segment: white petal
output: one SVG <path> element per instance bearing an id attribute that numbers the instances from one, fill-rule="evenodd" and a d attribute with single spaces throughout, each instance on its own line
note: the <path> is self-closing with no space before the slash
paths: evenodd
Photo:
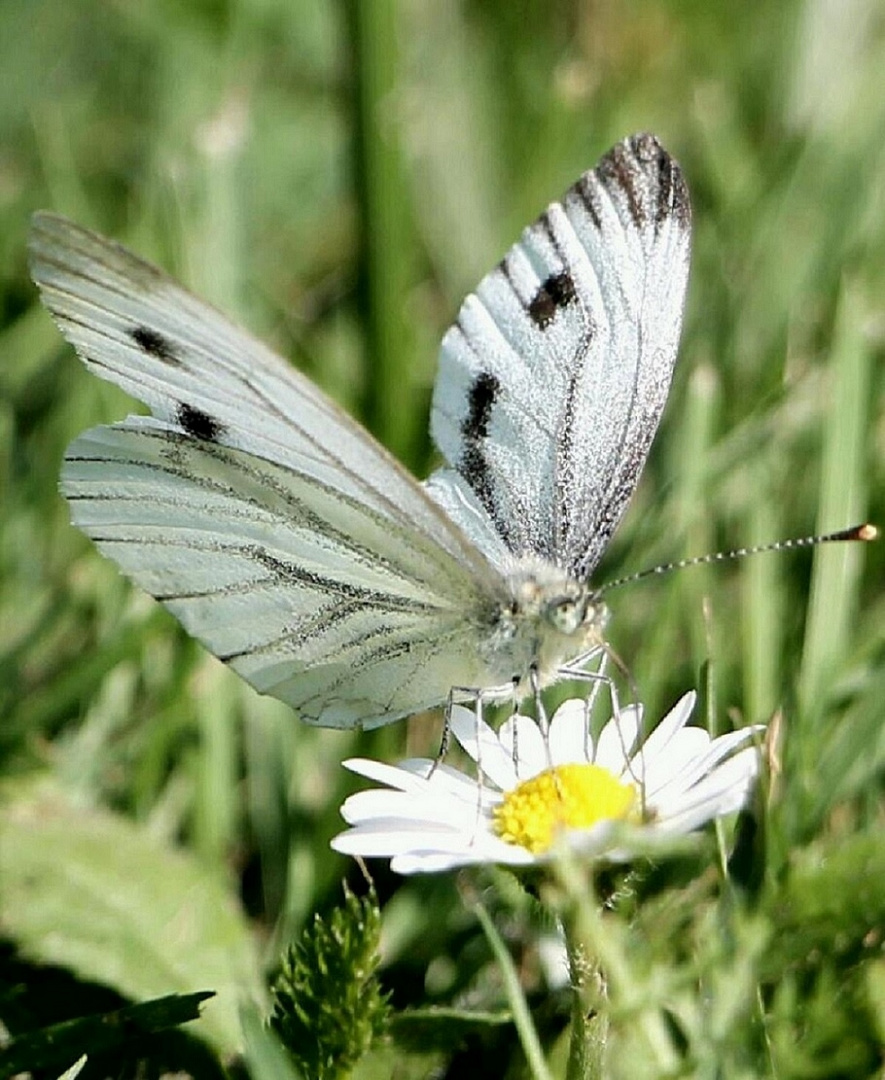
<path id="1" fill-rule="evenodd" d="M 764 729 L 762 725 L 753 725 L 718 737 L 712 741 L 711 745 L 706 755 L 706 763 L 709 770 L 725 758 L 730 757 L 739 746 L 754 740 L 761 740 L 764 734 Z M 753 749 L 758 755 L 758 747 L 754 745 Z"/>
<path id="2" fill-rule="evenodd" d="M 478 722 L 475 712 L 457 704 L 452 710 L 450 719 L 452 731 L 459 743 L 467 753 L 478 765 L 486 777 L 503 790 L 507 790 L 515 785 L 515 776 L 513 763 L 493 730 L 483 721 Z"/>
<path id="3" fill-rule="evenodd" d="M 524 849 L 514 845 L 505 845 L 509 850 L 493 857 L 480 856 L 476 853 L 442 854 L 435 852 L 415 852 L 394 857 L 391 863 L 391 869 L 396 873 L 404 875 L 416 873 L 431 873 L 454 869 L 463 866 L 494 862 L 503 865 L 529 865 L 535 861 L 531 854 Z"/>
<path id="4" fill-rule="evenodd" d="M 704 759 L 710 745 L 710 736 L 703 729 L 692 727 L 673 732 L 665 744 L 659 746 L 657 753 L 645 746 L 640 749 L 631 761 L 630 773 L 643 787 L 646 799 L 650 799 L 671 784 L 680 789 L 690 785 L 683 783 L 683 777 L 692 774 L 692 783 L 696 777 L 690 766 Z"/>
<path id="5" fill-rule="evenodd" d="M 489 830 L 476 836 L 472 851 L 478 861 L 493 863 L 494 862 L 510 864 L 523 865 L 535 862 L 537 858 L 526 849 L 518 845 L 507 843 Z"/>
<path id="6" fill-rule="evenodd" d="M 672 775 L 657 775 L 649 779 L 645 790 L 646 798 L 650 801 L 659 800 L 668 801 L 687 791 L 715 768 L 719 762 L 730 755 L 739 746 L 757 733 L 758 728 L 745 728 L 716 738 L 705 747 L 697 740 L 700 752 L 679 766 Z M 671 744 L 682 741 L 689 733 L 700 729 L 689 728 L 683 730 Z"/>
<path id="7" fill-rule="evenodd" d="M 570 847 L 586 856 L 597 854 L 604 850 L 609 844 L 612 834 L 621 823 L 608 820 L 603 820 L 587 829 L 577 830 L 568 830 L 565 834 L 565 838 Z"/>
<path id="8" fill-rule="evenodd" d="M 439 795 L 445 795 L 468 803 L 472 806 L 489 806 L 498 804 L 502 797 L 499 791 L 481 780 L 444 763 L 440 763 L 430 776 L 426 778 L 426 791 Z M 401 761 L 397 767 L 404 771 L 417 773 L 422 778 L 426 772 L 426 759 L 417 758 Z"/>
<path id="9" fill-rule="evenodd" d="M 424 792 L 427 788 L 427 776 L 416 775 L 414 770 L 405 771 L 402 767 L 363 758 L 353 758 L 343 761 L 344 767 L 357 774 L 374 781 L 402 791 L 415 792 Z M 422 759 L 428 771 L 434 763 L 428 759 Z"/>
<path id="10" fill-rule="evenodd" d="M 621 709 L 618 718 L 613 717 L 606 724 L 600 734 L 593 763 L 610 770 L 614 775 L 619 776 L 624 772 L 632 749 L 638 736 L 642 717 L 642 706 L 631 705 Z"/>
<path id="11" fill-rule="evenodd" d="M 589 722 L 587 702 L 581 698 L 572 698 L 565 701 L 556 709 L 550 723 L 548 742 L 551 761 L 554 766 L 575 763 L 582 763 L 593 760 L 593 745 L 589 730 Z"/>
<path id="12" fill-rule="evenodd" d="M 340 814 L 348 825 L 354 826 L 370 820 L 375 821 L 382 817 L 392 820 L 411 820 L 411 817 L 404 817 L 409 807 L 411 797 L 402 792 L 375 788 L 370 790 L 358 792 L 346 798 L 340 808 Z M 382 815 L 377 808 L 383 804 L 386 812 Z"/>
<path id="13" fill-rule="evenodd" d="M 712 798 L 697 803 L 677 814 L 649 826 L 650 834 L 655 837 L 662 839 L 680 836 L 695 831 L 716 818 L 725 816 L 726 810 L 722 809 L 719 798 Z M 739 803 L 734 809 L 738 809 L 743 803 Z"/>
<path id="14" fill-rule="evenodd" d="M 734 812 L 744 805 L 758 771 L 758 755 L 754 747 L 740 752 L 713 771 L 690 791 L 667 806 L 658 807 L 662 818 L 659 827 L 668 833 L 689 831 L 715 817 Z"/>
<path id="15" fill-rule="evenodd" d="M 391 870 L 395 873 L 405 876 L 417 873 L 436 873 L 455 869 L 468 864 L 469 860 L 459 855 L 432 853 L 411 853 L 395 856 L 391 861 Z"/>
<path id="16" fill-rule="evenodd" d="M 504 862 L 523 864 L 533 861 L 533 856 L 523 848 L 505 843 L 486 829 L 480 829 L 476 832 L 438 827 L 394 828 L 379 824 L 357 826 L 337 835 L 332 842 L 333 848 L 341 853 L 371 857 L 390 858 L 396 856 L 423 855 L 438 855 L 457 856 L 460 862 Z"/>
<path id="17" fill-rule="evenodd" d="M 656 754 L 660 752 L 662 746 L 666 746 L 675 733 L 682 730 L 691 718 L 697 695 L 693 691 L 685 694 L 675 704 L 645 741 L 645 747 L 648 752 Z"/>
<path id="18" fill-rule="evenodd" d="M 550 759 L 543 735 L 535 721 L 529 717 L 518 715 L 509 718 L 502 726 L 499 733 L 500 745 L 510 764 L 511 770 L 511 781 L 504 790 L 510 790 L 520 782 L 535 776 L 549 767 Z"/>
<path id="19" fill-rule="evenodd" d="M 660 754 L 674 734 L 683 728 L 690 718 L 696 701 L 696 695 L 693 691 L 683 696 L 658 725 L 646 740 L 643 747 L 649 758 Z"/>
<path id="20" fill-rule="evenodd" d="M 486 827 L 486 819 L 476 803 L 471 806 L 445 795 L 426 794 L 418 798 L 403 792 L 374 789 L 367 791 L 359 792 L 347 798 L 341 808 L 341 814 L 349 825 L 369 824 L 381 821 L 393 828 L 403 826 L 409 828 L 421 825 L 433 826 L 437 825 L 468 831 Z"/>
<path id="21" fill-rule="evenodd" d="M 388 828 L 368 826 L 357 826 L 338 835 L 332 841 L 332 847 L 340 853 L 370 857 L 387 858 L 416 851 L 467 852 L 470 847 L 470 837 L 459 831 L 436 832 L 429 828 L 392 830 Z"/>

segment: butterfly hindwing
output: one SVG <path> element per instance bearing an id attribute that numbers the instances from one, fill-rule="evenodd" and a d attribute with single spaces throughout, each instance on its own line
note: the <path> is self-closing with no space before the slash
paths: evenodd
<path id="1" fill-rule="evenodd" d="M 586 580 L 598 561 L 636 485 L 665 404 L 678 343 L 689 265 L 690 205 L 681 170 L 652 135 L 638 135 L 621 142 L 546 211 L 463 304 L 457 320 L 443 340 L 433 404 L 432 435 L 451 467 L 434 476 L 430 486 L 438 499 L 497 563 L 501 555 L 476 523 L 483 510 L 507 550 L 514 555 L 537 555 Z"/>

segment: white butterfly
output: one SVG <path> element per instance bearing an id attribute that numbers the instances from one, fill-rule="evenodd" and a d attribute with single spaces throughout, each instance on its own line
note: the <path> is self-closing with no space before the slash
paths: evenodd
<path id="1" fill-rule="evenodd" d="M 328 726 L 370 728 L 444 702 L 454 687 L 527 689 L 555 681 L 565 663 L 601 645 L 605 610 L 588 581 L 636 485 L 667 396 L 678 343 L 689 264 L 690 204 L 681 170 L 652 135 L 637 135 L 618 144 L 538 219 L 467 299 L 443 340 L 432 411 L 432 435 L 449 465 L 420 485 L 370 435 L 274 353 L 152 266 L 118 245 L 51 213 L 36 214 L 30 246 L 32 275 L 50 312 L 89 369 L 145 402 L 153 413 L 89 430 L 67 450 L 61 484 L 77 525 L 137 583 L 166 605 L 193 635 L 259 690 L 291 704 L 305 720 Z"/>

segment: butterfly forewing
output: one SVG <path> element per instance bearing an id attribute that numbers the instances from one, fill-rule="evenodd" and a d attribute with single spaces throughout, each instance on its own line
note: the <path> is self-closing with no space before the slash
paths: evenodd
<path id="1" fill-rule="evenodd" d="M 439 513 L 410 475 L 366 432 L 310 382 L 269 349 L 156 268 L 124 248 L 55 214 L 35 214 L 30 245 L 31 269 L 45 303 L 87 367 L 147 404 L 154 415 L 182 432 L 292 467 L 375 509 L 415 534 L 416 545 L 430 533 L 459 560 L 482 570 L 482 560 L 447 521 L 440 527 Z"/>
<path id="2" fill-rule="evenodd" d="M 61 481 L 76 523 L 137 582 L 170 607 L 186 628 L 260 690 L 296 706 L 305 718 L 329 726 L 376 725 L 441 702 L 466 670 L 476 680 L 477 637 L 500 595 L 501 582 L 484 558 L 382 447 L 286 363 L 156 269 L 117 245 L 54 215 L 40 214 L 35 219 L 30 264 L 44 300 L 88 367 L 147 403 L 154 415 L 87 432 L 69 447 Z"/>
<path id="3" fill-rule="evenodd" d="M 689 265 L 690 211 L 687 190 L 679 168 L 653 136 L 639 135 L 621 142 L 540 217 L 466 301 L 443 342 L 433 404 L 432 433 L 452 469 L 437 475 L 430 484 L 438 499 L 497 563 L 501 556 L 473 524 L 481 506 L 511 554 L 539 556 L 585 579 L 595 567 L 635 487 L 665 403 L 677 349 Z"/>

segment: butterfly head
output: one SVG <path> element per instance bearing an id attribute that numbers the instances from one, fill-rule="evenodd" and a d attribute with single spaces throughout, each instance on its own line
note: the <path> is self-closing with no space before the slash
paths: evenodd
<path id="1" fill-rule="evenodd" d="M 583 636 L 588 632 L 601 632 L 607 623 L 609 614 L 607 606 L 583 583 L 576 583 L 578 591 L 575 596 L 568 592 L 563 595 L 553 596 L 547 600 L 544 615 L 553 629 L 566 637 Z"/>
<path id="2" fill-rule="evenodd" d="M 580 580 L 545 560 L 525 558 L 518 560 L 507 575 L 510 594 L 509 605 L 501 611 L 490 646 L 496 660 L 510 666 L 513 677 L 522 681 L 532 668 L 540 674 L 542 682 L 552 681 L 565 662 L 601 643 L 608 618 L 608 609 L 588 583 Z"/>

